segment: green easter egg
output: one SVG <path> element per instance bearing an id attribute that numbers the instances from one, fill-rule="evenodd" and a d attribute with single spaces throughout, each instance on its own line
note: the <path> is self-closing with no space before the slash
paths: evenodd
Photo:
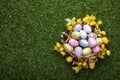
<path id="1" fill-rule="evenodd" d="M 76 31 L 73 31 L 71 35 L 73 39 L 74 38 L 75 39 L 79 39 L 80 37 L 80 32 Z"/>
<path id="2" fill-rule="evenodd" d="M 66 43 L 65 42 L 64 47 L 65 51 L 68 52 L 72 52 L 73 51 L 73 47 Z"/>
<path id="3" fill-rule="evenodd" d="M 98 45 L 101 45 L 103 42 L 102 38 L 97 38 L 96 40 Z"/>
<path id="4" fill-rule="evenodd" d="M 92 53 L 92 51 L 90 47 L 86 47 L 88 48 L 84 48 L 83 51 L 83 55 L 86 56 Z"/>

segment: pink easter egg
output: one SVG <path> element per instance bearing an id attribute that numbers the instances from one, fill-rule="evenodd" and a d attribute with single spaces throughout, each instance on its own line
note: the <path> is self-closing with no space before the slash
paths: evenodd
<path id="1" fill-rule="evenodd" d="M 94 53 L 96 53 L 100 52 L 100 48 L 101 47 L 97 46 L 92 49 Z"/>
<path id="2" fill-rule="evenodd" d="M 88 41 L 96 40 L 93 38 L 93 37 L 89 37 Z"/>
<path id="3" fill-rule="evenodd" d="M 79 44 L 77 40 L 73 39 L 70 39 L 68 43 L 70 43 L 68 44 L 74 47 L 78 46 L 78 44 Z"/>
<path id="4" fill-rule="evenodd" d="M 97 41 L 93 38 L 89 38 L 88 40 L 89 44 L 89 46 L 94 47 L 97 45 Z"/>

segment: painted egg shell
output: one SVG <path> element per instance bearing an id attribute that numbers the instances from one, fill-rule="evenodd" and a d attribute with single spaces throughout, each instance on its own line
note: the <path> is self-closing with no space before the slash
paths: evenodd
<path id="1" fill-rule="evenodd" d="M 68 44 L 74 47 L 78 46 L 78 44 L 79 44 L 77 40 L 73 39 L 70 39 L 68 43 L 70 43 Z"/>
<path id="2" fill-rule="evenodd" d="M 89 38 L 88 40 L 89 44 L 89 46 L 94 47 L 97 45 L 97 41 L 93 38 Z"/>
<path id="3" fill-rule="evenodd" d="M 73 47 L 66 43 L 65 42 L 64 47 L 65 51 L 68 52 L 72 52 L 73 51 Z"/>
<path id="4" fill-rule="evenodd" d="M 73 31 L 71 35 L 73 37 L 71 38 L 78 39 L 80 38 L 80 33 L 77 31 Z"/>
<path id="5" fill-rule="evenodd" d="M 86 23 L 83 27 L 84 31 L 88 32 L 86 33 L 91 33 L 92 31 L 91 26 L 90 26 L 87 24 Z"/>
<path id="6" fill-rule="evenodd" d="M 96 53 L 100 52 L 100 48 L 101 47 L 97 46 L 92 49 L 94 53 Z"/>
<path id="7" fill-rule="evenodd" d="M 87 36 L 90 37 L 95 38 L 96 40 L 97 36 L 95 33 L 91 33 Z"/>
<path id="8" fill-rule="evenodd" d="M 91 54 L 92 52 L 91 48 L 89 46 L 88 48 L 84 48 L 82 53 L 84 54 L 82 55 L 86 55 L 84 56 Z"/>
<path id="9" fill-rule="evenodd" d="M 97 41 L 97 45 L 101 45 L 103 42 L 102 38 L 97 38 L 96 41 Z"/>
<path id="10" fill-rule="evenodd" d="M 74 31 L 80 31 L 82 29 L 82 25 L 80 24 L 76 24 L 74 28 Z"/>
<path id="11" fill-rule="evenodd" d="M 87 47 L 89 45 L 87 40 L 80 40 L 79 42 L 80 46 L 85 47 Z"/>
<path id="12" fill-rule="evenodd" d="M 81 30 L 80 33 L 81 38 L 85 39 L 86 37 L 87 39 L 87 33 L 83 30 Z"/>
<path id="13" fill-rule="evenodd" d="M 76 54 L 77 58 L 80 58 L 82 54 L 82 48 L 80 47 L 76 47 L 74 51 L 75 51 L 75 56 Z"/>

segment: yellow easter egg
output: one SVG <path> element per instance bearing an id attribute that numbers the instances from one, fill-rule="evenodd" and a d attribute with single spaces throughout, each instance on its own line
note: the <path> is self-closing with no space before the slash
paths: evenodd
<path id="1" fill-rule="evenodd" d="M 70 63 L 71 62 L 73 61 L 73 58 L 70 56 L 66 58 L 66 62 Z"/>
<path id="2" fill-rule="evenodd" d="M 106 44 L 110 43 L 109 42 L 108 38 L 106 37 L 101 38 L 103 39 L 103 43 Z"/>
<path id="3" fill-rule="evenodd" d="M 66 43 L 64 45 L 64 50 L 67 52 L 72 52 L 73 51 L 73 47 Z"/>
<path id="4" fill-rule="evenodd" d="M 102 38 L 97 38 L 96 40 L 98 45 L 101 45 L 103 42 Z"/>
<path id="5" fill-rule="evenodd" d="M 71 35 L 73 39 L 74 38 L 75 39 L 79 39 L 80 37 L 80 32 L 76 31 L 73 31 Z"/>
<path id="6" fill-rule="evenodd" d="M 86 48 L 84 48 L 83 51 L 83 55 L 85 56 L 91 54 L 92 51 L 90 47 Z"/>

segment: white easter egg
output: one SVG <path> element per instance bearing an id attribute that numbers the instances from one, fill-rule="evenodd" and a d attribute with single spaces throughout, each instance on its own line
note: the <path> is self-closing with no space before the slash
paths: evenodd
<path id="1" fill-rule="evenodd" d="M 92 31 L 91 25 L 90 27 L 88 24 L 86 24 L 83 26 L 83 30 L 87 33 L 91 33 Z"/>
<path id="2" fill-rule="evenodd" d="M 80 33 L 80 35 L 82 39 L 86 39 L 87 37 L 87 33 L 83 30 L 81 30 Z"/>

